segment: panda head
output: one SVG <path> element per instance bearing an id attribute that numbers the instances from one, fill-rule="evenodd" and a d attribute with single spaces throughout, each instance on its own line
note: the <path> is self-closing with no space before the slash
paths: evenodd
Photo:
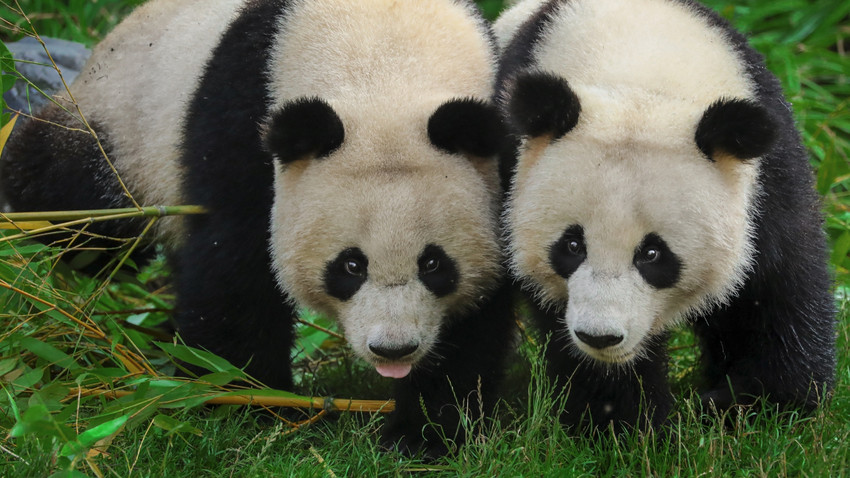
<path id="1" fill-rule="evenodd" d="M 430 354 L 446 321 L 471 309 L 493 289 L 501 273 L 501 257 L 497 234 L 498 175 L 494 157 L 504 134 L 497 108 L 474 99 L 427 99 L 417 108 L 404 108 L 409 117 L 401 121 L 384 106 L 375 109 L 312 97 L 289 101 L 270 116 L 265 135 L 266 145 L 276 159 L 275 198 L 272 214 L 271 251 L 280 287 L 297 303 L 336 317 L 354 351 L 384 375 L 397 378 L 406 376 L 414 365 L 437 358 Z"/>
<path id="2" fill-rule="evenodd" d="M 767 152 L 773 141 L 773 124 L 765 109 L 750 99 L 710 98 L 700 102 L 668 95 L 634 94 L 629 91 L 600 91 L 596 86 L 574 86 L 558 75 L 537 71 L 523 73 L 512 79 L 504 105 L 522 140 L 505 215 L 512 269 L 544 305 L 564 311 L 563 319 L 577 350 L 603 362 L 624 363 L 641 354 L 647 341 L 682 318 L 725 302 L 740 286 L 752 263 L 753 208 L 758 196 L 758 158 Z"/>

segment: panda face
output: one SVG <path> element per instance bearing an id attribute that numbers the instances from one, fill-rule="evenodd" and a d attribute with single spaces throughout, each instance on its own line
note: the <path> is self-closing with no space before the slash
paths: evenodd
<path id="1" fill-rule="evenodd" d="M 497 94 L 521 141 L 505 215 L 512 269 L 542 305 L 564 311 L 563 319 L 578 352 L 608 363 L 623 363 L 643 353 L 645 342 L 684 318 L 725 302 L 742 284 L 754 261 L 753 230 L 757 215 L 760 159 L 773 146 L 775 126 L 766 109 L 757 103 L 757 89 L 743 59 L 727 39 L 728 33 L 684 2 L 635 0 L 625 16 L 620 2 L 597 0 L 550 2 L 527 0 L 512 10 L 495 26 L 505 50 Z"/>
<path id="2" fill-rule="evenodd" d="M 556 139 L 550 132 L 524 138 L 505 217 L 508 227 L 512 269 L 543 304 L 565 310 L 564 321 L 578 350 L 603 362 L 625 362 L 640 354 L 645 341 L 692 313 L 722 302 L 740 286 L 753 258 L 750 209 L 757 191 L 758 161 L 742 161 L 722 152 L 708 158 L 694 140 L 701 113 L 674 101 L 658 104 L 642 101 L 638 107 L 628 105 L 628 98 L 596 97 L 576 87 L 574 98 L 582 103 L 576 125 Z M 649 108 L 659 108 L 637 127 L 630 108 L 645 112 Z M 665 111 L 687 119 L 684 125 L 667 121 Z"/>
<path id="3" fill-rule="evenodd" d="M 400 278 L 389 284 L 380 280 L 380 264 L 375 264 L 374 279 L 370 280 L 369 258 L 358 248 L 346 249 L 326 265 L 323 284 L 328 295 L 339 300 L 338 313 L 353 347 L 372 362 L 380 374 L 397 378 L 406 375 L 412 364 L 418 362 L 433 346 L 447 310 L 441 299 L 449 296 L 458 290 L 460 275 L 454 260 L 437 245 L 428 243 L 415 259 L 416 269 L 415 274 Z M 407 255 L 405 262 L 410 262 L 412 257 Z"/>
<path id="4" fill-rule="evenodd" d="M 466 124 L 470 111 L 498 118 L 496 110 L 480 109 L 483 105 L 466 99 L 428 106 L 419 121 L 372 123 L 350 117 L 342 105 L 335 106 L 344 129 L 341 144 L 328 143 L 326 135 L 311 141 L 312 126 L 289 147 L 290 140 L 272 133 L 277 130 L 293 130 L 286 108 L 270 123 L 267 141 L 274 151 L 305 146 L 306 157 L 288 160 L 276 153 L 275 203 L 272 213 L 271 248 L 279 284 L 293 300 L 337 319 L 354 351 L 386 376 L 400 378 L 430 354 L 445 321 L 471 308 L 496 285 L 501 273 L 501 258 L 497 235 L 497 166 L 493 160 L 450 151 L 455 143 L 466 144 L 451 134 L 459 128 L 442 128 L 458 118 Z M 461 136 L 481 139 L 474 131 Z M 303 109 L 304 100 L 292 103 Z"/>

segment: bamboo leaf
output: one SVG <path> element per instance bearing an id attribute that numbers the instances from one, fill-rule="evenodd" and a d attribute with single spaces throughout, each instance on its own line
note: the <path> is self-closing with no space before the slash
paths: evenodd
<path id="1" fill-rule="evenodd" d="M 210 352 L 185 345 L 159 342 L 154 343 L 167 354 L 183 362 L 203 368 L 212 372 L 226 372 L 240 378 L 247 378 L 244 372 L 231 364 L 226 360 Z"/>
<path id="2" fill-rule="evenodd" d="M 174 434 L 181 434 L 186 433 L 198 436 L 202 436 L 203 434 L 201 430 L 192 426 L 188 423 L 179 421 L 167 415 L 161 414 L 154 417 L 153 422 L 154 425 L 166 431 L 166 436 Z"/>
<path id="3" fill-rule="evenodd" d="M 2 153 L 18 117 L 18 114 L 11 117 L 8 123 L 4 124 L 0 130 L 0 153 Z"/>
<path id="4" fill-rule="evenodd" d="M 21 337 L 19 340 L 21 345 L 27 350 L 38 356 L 53 365 L 74 371 L 81 368 L 79 364 L 70 356 L 49 344 L 30 337 Z"/>
<path id="5" fill-rule="evenodd" d="M 123 428 L 127 421 L 128 417 L 125 416 L 119 417 L 91 428 L 80 434 L 78 437 L 79 442 L 85 446 L 89 447 L 99 441 L 109 436 L 119 433 Z"/>

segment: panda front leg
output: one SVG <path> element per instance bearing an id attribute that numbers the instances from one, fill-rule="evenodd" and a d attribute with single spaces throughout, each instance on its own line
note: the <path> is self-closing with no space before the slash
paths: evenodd
<path id="1" fill-rule="evenodd" d="M 510 287 L 504 286 L 477 310 L 464 316 L 449 319 L 441 331 L 439 342 L 423 363 L 415 367 L 408 377 L 397 380 L 394 387 L 395 409 L 388 417 L 382 429 L 382 445 L 409 455 L 422 451 L 429 458 L 439 457 L 461 445 L 468 438 L 467 433 L 477 431 L 482 419 L 491 419 L 498 397 L 498 388 L 503 377 L 504 361 L 512 347 L 515 336 L 515 321 Z"/>
<path id="2" fill-rule="evenodd" d="M 666 422 L 673 404 L 673 399 L 667 380 L 668 361 L 667 344 L 668 333 L 649 338 L 643 354 L 626 364 L 602 363 L 584 354 L 573 345 L 569 332 L 564 328 L 563 313 L 536 309 L 535 318 L 541 330 L 548 339 L 545 354 L 548 375 L 556 387 L 556 391 L 564 393 L 564 408 L 559 410 L 561 423 L 571 428 L 603 430 L 611 426 L 618 432 L 638 428 L 644 430 L 650 427 L 657 428 Z"/>
<path id="3" fill-rule="evenodd" d="M 188 345 L 200 347 L 219 355 L 270 387 L 286 390 L 292 390 L 291 356 L 294 310 L 277 287 L 270 264 L 266 233 L 268 229 L 262 215 L 255 220 L 256 224 L 245 224 L 251 219 L 239 218 L 243 223 L 237 227 L 222 214 L 187 218 L 187 240 L 176 257 L 177 321 L 181 336 Z M 244 231 L 264 231 L 258 234 L 251 234 Z"/>
<path id="4" fill-rule="evenodd" d="M 725 411 L 737 405 L 750 405 L 762 398 L 782 409 L 814 410 L 833 389 L 836 360 L 835 337 L 835 310 L 826 263 L 826 247 L 815 200 L 809 208 L 765 208 L 756 227 L 756 263 L 740 293 L 727 305 L 695 322 L 695 331 L 700 340 L 705 381 L 701 404 L 709 410 Z"/>

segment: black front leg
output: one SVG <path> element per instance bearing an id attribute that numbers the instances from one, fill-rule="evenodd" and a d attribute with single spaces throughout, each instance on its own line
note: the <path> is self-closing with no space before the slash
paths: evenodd
<path id="1" fill-rule="evenodd" d="M 465 441 L 467 432 L 483 418 L 490 418 L 498 398 L 497 390 L 503 376 L 504 360 L 511 350 L 515 329 L 510 287 L 504 286 L 478 310 L 466 316 L 449 319 L 441 334 L 439 343 L 426 362 L 416 366 L 409 376 L 396 381 L 394 393 L 397 407 L 384 424 L 382 442 L 389 448 L 396 448 L 404 454 L 413 454 L 423 450 L 428 457 L 437 457 L 448 453 L 451 442 L 459 446 Z"/>
<path id="2" fill-rule="evenodd" d="M 827 250 L 818 197 L 814 191 L 806 153 L 795 141 L 796 134 L 781 138 L 785 146 L 765 158 L 760 170 L 760 179 L 764 192 L 758 202 L 760 209 L 755 215 L 755 238 L 756 262 L 743 287 L 730 303 L 695 321 L 695 331 L 700 340 L 705 378 L 702 400 L 705 406 L 713 406 L 719 411 L 759 402 L 763 398 L 775 408 L 811 411 L 824 401 L 834 387 L 836 367 L 836 326 L 834 298 L 831 292 L 832 282 L 827 266 Z M 793 126 L 788 118 L 788 130 L 793 131 Z"/>
<path id="3" fill-rule="evenodd" d="M 182 338 L 190 345 L 206 349 L 226 359 L 239 368 L 247 366 L 246 372 L 270 387 L 287 390 L 292 390 L 291 351 L 293 343 L 293 310 L 277 287 L 270 265 L 265 221 L 261 218 L 255 220 L 256 224 L 226 224 L 226 215 L 191 218 L 187 225 L 188 239 L 177 258 L 178 266 L 176 277 L 177 299 L 177 321 Z M 243 231 L 255 231 L 249 235 Z"/>
<path id="4" fill-rule="evenodd" d="M 673 398 L 667 380 L 668 359 L 667 348 L 667 334 L 651 338 L 640 357 L 627 364 L 608 364 L 599 362 L 576 349 L 563 322 L 563 314 L 537 310 L 536 318 L 543 332 L 550 337 L 546 350 L 547 372 L 559 390 L 565 393 L 565 407 L 560 413 L 561 422 L 569 427 L 606 429 L 611 423 L 617 431 L 639 428 L 657 427 L 665 423 L 673 404 Z"/>

